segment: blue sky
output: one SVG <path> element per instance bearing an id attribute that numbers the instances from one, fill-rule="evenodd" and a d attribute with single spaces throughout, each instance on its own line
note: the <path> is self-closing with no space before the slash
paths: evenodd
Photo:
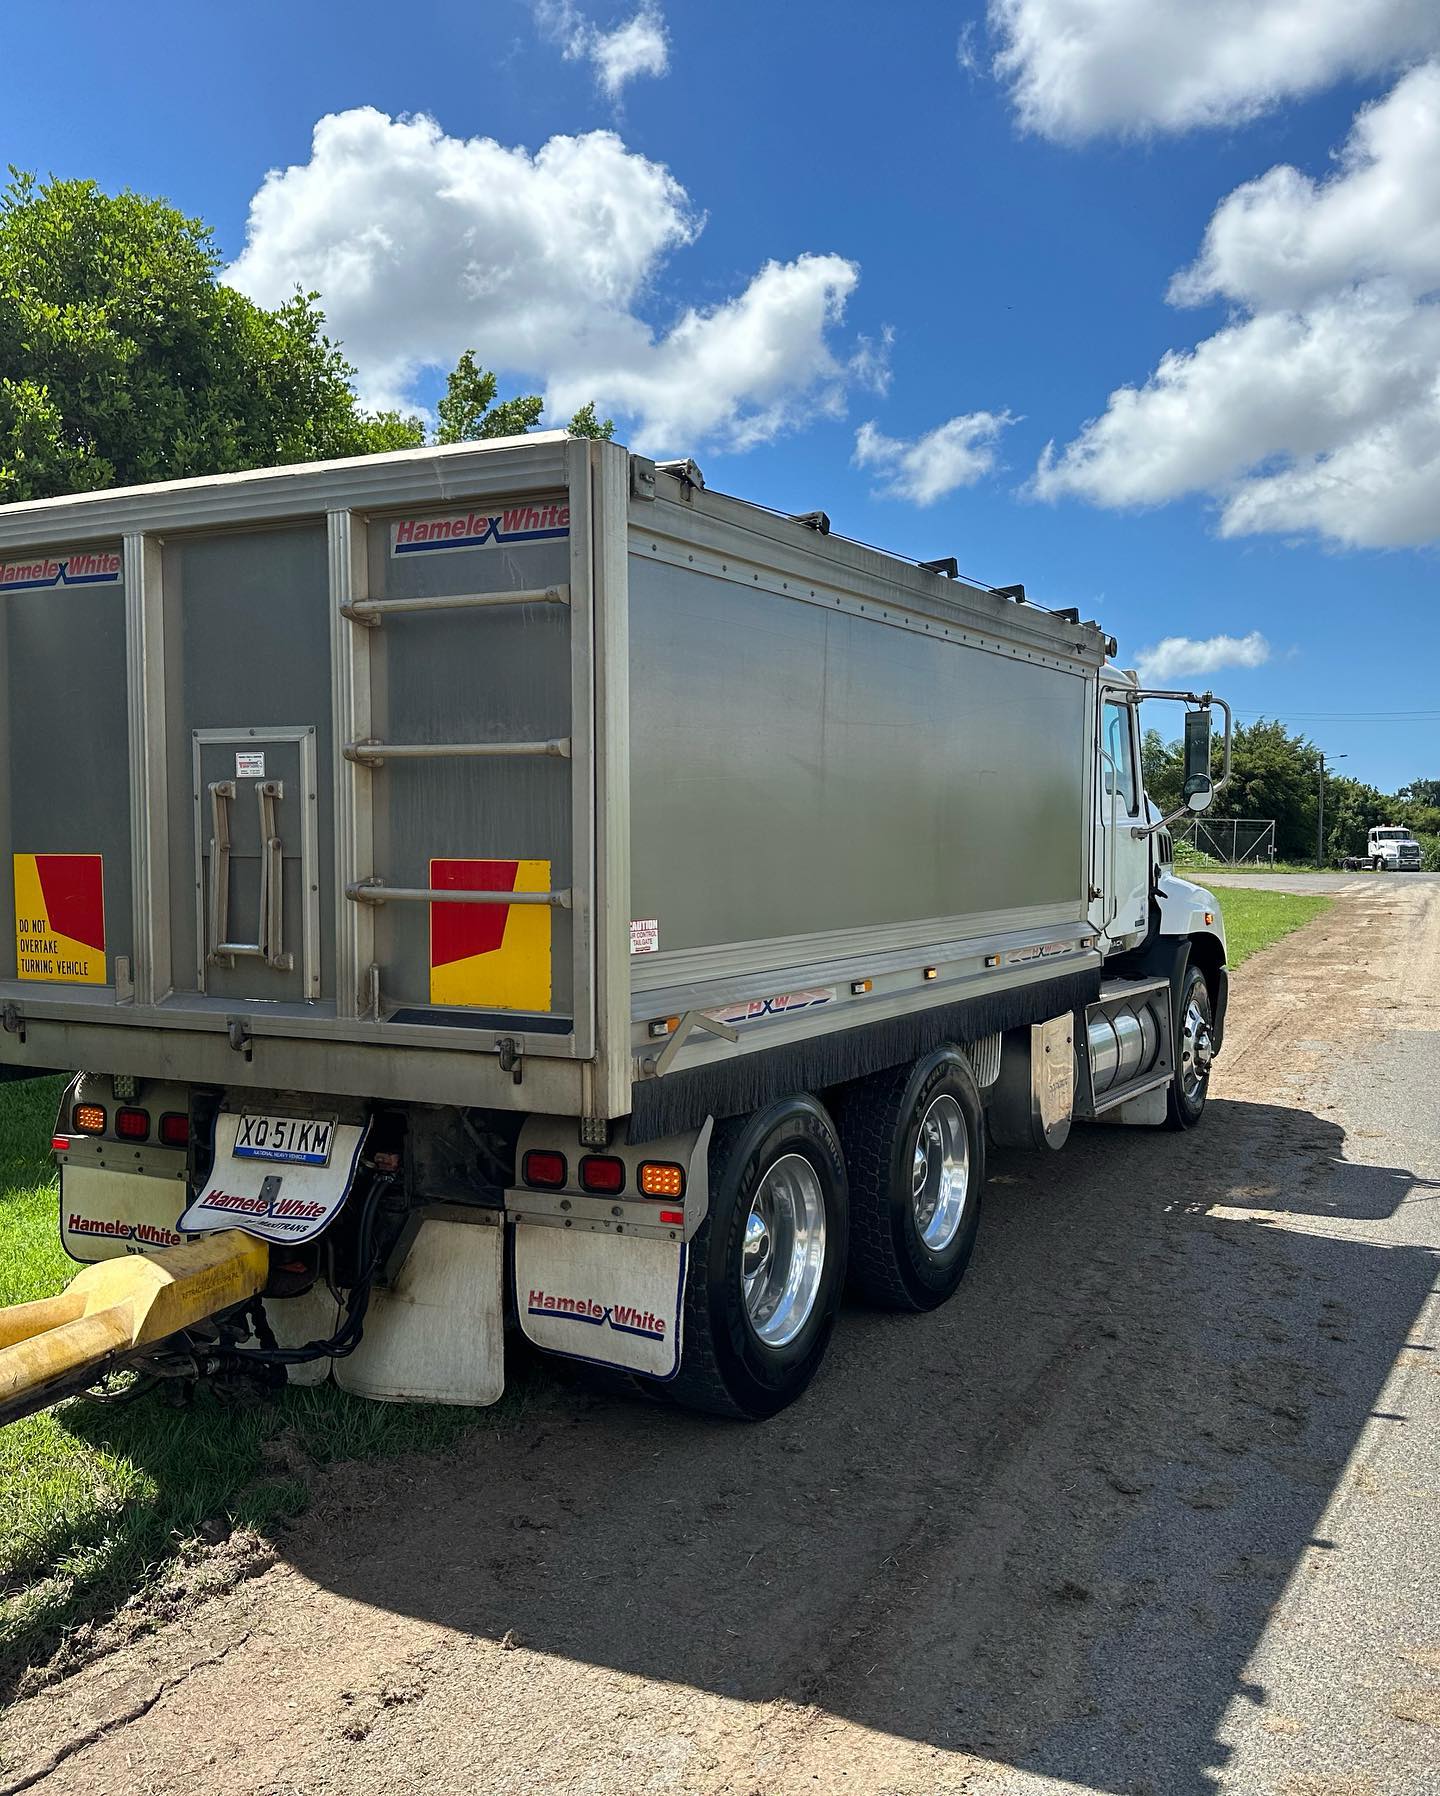
<path id="1" fill-rule="evenodd" d="M 228 259 L 242 256 L 252 200 L 271 169 L 310 169 L 305 182 L 281 182 L 236 281 L 260 297 L 315 279 L 372 396 L 433 401 L 437 363 L 471 344 L 514 385 L 567 400 L 594 390 L 631 441 L 699 459 L 711 485 L 790 510 L 826 509 L 845 533 L 920 556 L 956 555 L 963 571 L 1096 616 L 1120 639 L 1122 663 L 1174 636 L 1212 645 L 1167 653 L 1170 678 L 1214 684 L 1245 715 L 1280 715 L 1383 789 L 1440 772 L 1440 480 L 1440 428 L 1417 396 L 1436 378 L 1433 243 L 1440 247 L 1440 124 L 1430 131 L 1440 30 L 1405 0 L 1373 0 L 1363 42 L 1337 0 L 1298 9 L 1279 0 L 1113 0 L 1102 26 L 1092 0 L 997 0 L 997 6 L 813 4 L 610 5 L 606 0 L 471 0 L 471 4 L 199 7 L 151 3 L 142 12 L 87 3 L 5 9 L 11 64 L 0 156 L 18 166 L 161 194 L 212 223 Z M 1298 171 L 1232 203 L 1193 305 L 1166 303 L 1171 277 L 1195 264 L 1217 206 L 1284 164 Z M 396 264 L 355 278 L 403 162 L 406 201 L 387 239 Z M 573 207 L 614 212 L 555 290 Z M 471 184 L 469 262 L 455 262 L 456 210 L 443 190 L 456 171 Z M 1301 47 L 1243 35 L 1308 10 L 1312 35 Z M 533 158 L 557 135 L 585 140 L 575 159 L 532 181 Z M 374 117 L 312 152 L 316 121 L 365 107 Z M 1337 163 L 1361 109 L 1378 104 L 1370 139 Z M 1200 357 L 1155 389 L 1161 358 L 1201 345 Z M 418 112 L 439 127 L 422 141 L 387 123 Z M 1112 390 L 1151 382 L 1139 406 L 1106 409 Z M 1029 486 L 1053 441 L 1047 499 Z M 464 147 L 482 137 L 506 151 L 484 163 Z"/>

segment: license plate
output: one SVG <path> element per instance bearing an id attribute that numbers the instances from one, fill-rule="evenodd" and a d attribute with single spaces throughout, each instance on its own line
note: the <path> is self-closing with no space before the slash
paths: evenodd
<path id="1" fill-rule="evenodd" d="M 333 1120 L 316 1120 L 257 1114 L 243 1114 L 239 1119 L 234 1150 L 235 1157 L 311 1166 L 328 1166 L 337 1127 Z"/>

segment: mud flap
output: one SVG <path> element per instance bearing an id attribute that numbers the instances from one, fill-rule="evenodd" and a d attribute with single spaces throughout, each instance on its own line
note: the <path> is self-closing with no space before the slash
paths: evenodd
<path id="1" fill-rule="evenodd" d="M 328 1340 L 336 1331 L 342 1319 L 341 1306 L 322 1279 L 309 1290 L 296 1296 L 283 1298 L 267 1297 L 264 1301 L 264 1311 L 277 1345 L 282 1348 L 297 1348 L 317 1340 Z M 287 1381 L 294 1386 L 315 1386 L 327 1382 L 334 1362 L 328 1356 L 289 1365 L 285 1369 Z M 243 1345 L 250 1348 L 260 1347 L 261 1343 L 253 1337 Z"/>
<path id="2" fill-rule="evenodd" d="M 481 1406 L 496 1402 L 504 1391 L 503 1297 L 503 1219 L 499 1213 L 470 1212 L 458 1220 L 430 1217 L 423 1221 L 405 1260 L 390 1286 L 377 1286 L 371 1296 L 361 1339 L 353 1354 L 333 1361 L 333 1381 L 348 1392 L 375 1400 Z"/>
<path id="3" fill-rule="evenodd" d="M 165 1177 L 87 1165 L 62 1163 L 60 1170 L 60 1231 L 63 1248 L 71 1258 L 86 1264 L 135 1253 L 176 1246 L 196 1237 L 179 1231 L 177 1223 L 186 1198 L 183 1156 L 177 1156 L 181 1162 L 175 1176 Z"/>
<path id="4" fill-rule="evenodd" d="M 350 1194 L 369 1124 L 337 1123 L 331 1126 L 324 1164 L 309 1164 L 283 1158 L 257 1157 L 236 1145 L 243 1116 L 223 1110 L 216 1119 L 214 1163 L 204 1191 L 189 1205 L 176 1226 L 183 1232 L 194 1233 L 237 1227 L 254 1236 L 276 1244 L 298 1245 L 315 1237 L 330 1225 Z"/>
<path id="5" fill-rule="evenodd" d="M 524 1336 L 544 1351 L 662 1380 L 675 1376 L 682 1352 L 683 1301 L 687 1248 L 681 1241 L 556 1228 L 520 1221 L 515 1228 L 514 1261 L 516 1308 Z"/>

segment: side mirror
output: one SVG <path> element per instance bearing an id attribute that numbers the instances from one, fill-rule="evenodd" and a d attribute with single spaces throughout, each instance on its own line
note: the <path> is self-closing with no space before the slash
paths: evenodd
<path id="1" fill-rule="evenodd" d="M 1212 801 L 1214 788 L 1210 773 L 1211 759 L 1211 716 L 1208 706 L 1186 712 L 1184 736 L 1184 773 L 1183 796 L 1187 810 L 1200 813 L 1207 809 Z"/>

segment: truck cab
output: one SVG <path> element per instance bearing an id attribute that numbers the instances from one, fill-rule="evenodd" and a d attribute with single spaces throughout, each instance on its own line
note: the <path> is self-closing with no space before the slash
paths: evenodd
<path id="1" fill-rule="evenodd" d="M 1407 827 L 1391 826 L 1371 827 L 1368 837 L 1368 858 L 1371 869 L 1376 872 L 1409 870 L 1418 871 L 1422 864 L 1422 849 Z"/>

